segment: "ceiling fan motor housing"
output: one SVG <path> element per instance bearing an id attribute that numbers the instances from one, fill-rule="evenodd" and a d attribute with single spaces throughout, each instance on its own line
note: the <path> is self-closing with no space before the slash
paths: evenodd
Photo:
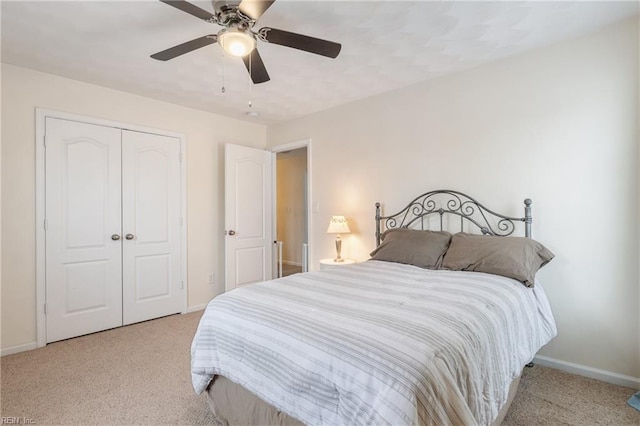
<path id="1" fill-rule="evenodd" d="M 215 14 L 217 23 L 222 26 L 229 27 L 236 27 L 242 29 L 249 29 L 255 25 L 256 21 L 247 16 L 240 11 L 239 8 L 240 1 L 235 1 L 219 0 L 214 3 Z"/>
<path id="2" fill-rule="evenodd" d="M 240 3 L 240 1 L 234 0 L 218 0 L 214 2 L 214 9 L 216 13 L 218 13 L 225 10 L 226 9 L 237 9 Z"/>

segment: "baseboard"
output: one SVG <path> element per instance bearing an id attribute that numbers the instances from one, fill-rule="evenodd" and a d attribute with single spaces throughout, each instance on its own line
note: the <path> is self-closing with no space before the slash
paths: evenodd
<path id="1" fill-rule="evenodd" d="M 620 374 L 605 370 L 590 367 L 543 356 L 536 356 L 534 359 L 534 363 L 539 365 L 553 368 L 570 373 L 575 374 L 609 383 L 616 385 L 632 388 L 640 391 L 640 378 Z"/>
<path id="2" fill-rule="evenodd" d="M 207 305 L 206 303 L 204 304 L 196 305 L 188 307 L 186 313 L 190 313 L 200 311 L 205 309 Z"/>
<path id="3" fill-rule="evenodd" d="M 30 350 L 37 349 L 37 342 L 32 342 L 30 343 L 4 348 L 0 350 L 0 356 L 4 356 L 22 352 Z M 189 307 L 185 313 L 190 313 L 200 311 L 206 308 L 207 304 L 199 304 L 201 305 L 196 305 Z"/>
<path id="4" fill-rule="evenodd" d="M 0 350 L 0 356 L 10 355 L 13 354 L 25 351 L 32 350 L 37 348 L 37 343 L 35 342 L 31 342 L 31 343 L 4 348 Z"/>

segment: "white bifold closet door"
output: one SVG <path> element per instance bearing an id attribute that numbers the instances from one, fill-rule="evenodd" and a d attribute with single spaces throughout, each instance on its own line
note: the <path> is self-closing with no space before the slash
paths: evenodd
<path id="1" fill-rule="evenodd" d="M 182 288 L 180 269 L 180 144 L 178 139 L 65 120 L 46 118 L 46 307 L 47 343 L 179 312 L 181 308 Z"/>
<path id="2" fill-rule="evenodd" d="M 123 131 L 122 154 L 122 215 L 124 240 L 122 244 L 123 252 L 123 321 L 125 325 L 181 311 L 180 234 L 180 166 L 179 162 L 180 142 L 174 138 L 136 132 Z"/>
<path id="3" fill-rule="evenodd" d="M 112 239 L 112 235 L 121 235 L 121 130 L 112 128 L 47 118 L 46 129 L 46 292 L 47 343 L 122 325 L 122 252 L 121 241 Z"/>

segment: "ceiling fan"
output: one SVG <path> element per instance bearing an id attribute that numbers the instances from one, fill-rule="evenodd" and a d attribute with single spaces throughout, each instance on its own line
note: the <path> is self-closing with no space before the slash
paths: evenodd
<path id="1" fill-rule="evenodd" d="M 341 44 L 295 33 L 268 27 L 264 27 L 254 32 L 253 28 L 257 21 L 276 0 L 244 0 L 238 1 L 228 0 L 214 1 L 214 14 L 183 0 L 160 0 L 160 1 L 203 20 L 207 22 L 217 24 L 223 27 L 217 34 L 211 34 L 180 44 L 152 55 L 153 59 L 166 61 L 195 50 L 217 42 L 230 55 L 242 58 L 254 84 L 268 82 L 270 78 L 256 47 L 257 40 L 264 42 L 285 46 L 336 59 L 341 49 Z"/>

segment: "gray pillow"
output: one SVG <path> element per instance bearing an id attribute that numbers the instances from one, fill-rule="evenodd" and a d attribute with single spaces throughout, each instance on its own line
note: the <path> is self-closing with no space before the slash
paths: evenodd
<path id="1" fill-rule="evenodd" d="M 443 257 L 449 245 L 451 238 L 451 234 L 444 231 L 429 231 L 400 228 L 390 230 L 385 232 L 383 242 L 370 254 L 372 259 L 414 265 L 422 268 L 435 269 L 439 268 Z"/>
<path id="2" fill-rule="evenodd" d="M 458 271 L 470 271 L 483 272 L 512 278 L 522 282 L 528 287 L 533 287 L 536 273 L 540 268 L 554 258 L 554 254 L 547 249 L 540 243 L 532 239 L 519 237 L 506 237 L 479 235 L 473 235 L 465 233 L 456 233 L 452 238 L 450 245 L 442 263 L 442 268 Z"/>

